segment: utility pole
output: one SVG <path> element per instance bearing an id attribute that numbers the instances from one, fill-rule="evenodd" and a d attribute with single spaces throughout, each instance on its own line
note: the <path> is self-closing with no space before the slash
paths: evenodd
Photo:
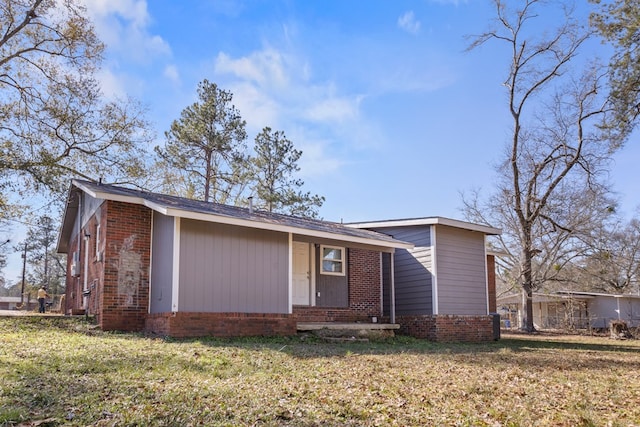
<path id="1" fill-rule="evenodd" d="M 26 273 L 27 251 L 27 242 L 25 242 L 24 246 L 24 250 L 22 256 L 23 262 L 22 275 L 21 296 L 21 306 L 24 306 L 24 300 L 25 278 Z M 29 301 L 27 301 L 28 305 Z"/>

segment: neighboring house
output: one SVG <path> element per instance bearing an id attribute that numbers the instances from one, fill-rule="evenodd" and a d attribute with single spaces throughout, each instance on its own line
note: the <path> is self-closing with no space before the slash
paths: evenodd
<path id="1" fill-rule="evenodd" d="M 74 180 L 69 193 L 58 245 L 59 252 L 68 254 L 66 313 L 88 313 L 95 316 L 102 329 L 143 331 L 176 337 L 197 336 L 293 335 L 303 322 L 401 323 L 406 313 L 403 305 L 396 306 L 397 298 L 394 252 L 413 253 L 414 243 L 386 233 L 344 224 L 300 218 L 140 191 L 110 185 Z M 483 340 L 493 338 L 488 306 L 486 263 L 477 260 L 485 255 L 484 242 L 485 228 L 454 221 L 439 218 L 433 229 L 422 224 L 439 238 L 436 254 L 439 278 L 430 285 L 439 293 L 431 303 L 432 315 L 447 320 L 457 334 L 445 330 L 427 337 L 434 339 Z M 454 244 L 469 232 L 481 245 Z M 474 316 L 484 317 L 485 333 L 479 336 Z M 449 269 L 464 264 L 468 265 L 462 275 L 448 275 Z M 422 336 L 410 327 L 404 327 L 404 333 Z M 466 329 L 474 330 L 471 334 L 462 333 Z"/>
<path id="2" fill-rule="evenodd" d="M 533 293 L 533 308 L 534 326 L 539 329 L 570 328 L 576 328 L 580 329 L 591 328 L 601 329 L 608 328 L 611 320 L 624 320 L 629 327 L 640 327 L 640 295 L 595 293 L 590 292 L 559 291 L 551 294 Z M 505 319 L 509 319 L 512 327 L 520 327 L 522 315 L 522 298 L 520 294 L 499 297 L 498 301 L 499 311 Z"/>
<path id="3" fill-rule="evenodd" d="M 27 301 L 26 298 L 22 299 L 21 297 L 7 296 L 0 296 L 0 310 L 13 310 L 21 307 L 21 302 L 27 305 Z M 37 299 L 35 297 L 31 297 L 28 304 L 32 308 L 36 308 L 38 303 Z"/>
<path id="4" fill-rule="evenodd" d="M 349 226 L 377 231 L 414 244 L 414 248 L 401 248 L 393 254 L 384 254 L 384 300 L 391 299 L 396 303 L 384 305 L 395 309 L 395 319 L 401 326 L 401 333 L 438 340 L 480 341 L 495 338 L 496 330 L 491 314 L 496 312 L 495 279 L 495 257 L 486 251 L 486 236 L 501 234 L 501 229 L 440 217 L 421 218 L 354 223 Z M 394 286 L 390 285 L 393 270 Z"/>

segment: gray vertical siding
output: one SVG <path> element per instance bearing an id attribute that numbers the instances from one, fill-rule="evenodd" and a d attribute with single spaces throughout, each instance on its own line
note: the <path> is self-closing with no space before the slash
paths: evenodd
<path id="1" fill-rule="evenodd" d="M 192 312 L 289 313 L 288 246 L 288 235 L 284 233 L 183 219 L 181 223 L 180 246 L 179 295 L 179 310 Z"/>
<path id="2" fill-rule="evenodd" d="M 173 253 L 174 225 L 174 218 L 170 217 L 154 212 L 153 219 L 153 239 L 152 237 L 150 292 L 150 313 L 171 312 L 172 296 Z"/>
<path id="3" fill-rule="evenodd" d="M 470 231 L 439 225 L 436 229 L 437 284 L 438 306 L 438 314 L 475 315 L 483 315 L 488 314 L 487 301 L 485 242 L 483 233 Z"/>
<path id="4" fill-rule="evenodd" d="M 328 275 L 320 273 L 322 265 L 320 258 L 320 250 L 316 250 L 316 306 L 321 307 L 349 307 L 349 299 L 348 278 L 347 273 L 343 276 Z M 347 269 L 349 250 L 345 248 L 346 251 L 344 268 Z"/>
<path id="5" fill-rule="evenodd" d="M 406 315 L 433 314 L 432 305 L 432 285 L 433 281 L 430 226 L 410 226 L 408 227 L 396 227 L 380 228 L 376 230 L 390 235 L 399 240 L 413 243 L 415 247 L 409 250 L 401 249 L 396 250 L 394 257 L 395 289 L 396 315 Z"/>

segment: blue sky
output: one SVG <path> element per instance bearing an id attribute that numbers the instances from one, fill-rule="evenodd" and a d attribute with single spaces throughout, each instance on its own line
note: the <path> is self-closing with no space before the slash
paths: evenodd
<path id="1" fill-rule="evenodd" d="M 161 144 L 164 132 L 185 107 L 196 100 L 196 84 L 205 78 L 234 93 L 234 101 L 247 123 L 250 141 L 264 126 L 283 131 L 303 153 L 300 164 L 306 190 L 327 197 L 320 215 L 327 220 L 340 221 L 431 216 L 461 217 L 461 193 L 478 187 L 490 192 L 495 176 L 493 166 L 503 152 L 510 125 L 506 107 L 506 94 L 501 83 L 507 72 L 508 58 L 498 45 L 487 45 L 471 52 L 464 52 L 470 41 L 465 37 L 487 29 L 494 10 L 488 0 L 357 1 L 265 0 L 244 1 L 94 0 L 87 3 L 99 34 L 109 47 L 102 77 L 105 93 L 133 96 L 147 105 Z M 634 165 L 640 151 L 631 145 L 619 156 L 612 179 L 623 197 L 624 209 L 635 209 L 632 183 L 638 182 L 639 175 Z"/>
<path id="2" fill-rule="evenodd" d="M 327 220 L 347 221 L 439 215 L 459 218 L 460 191 L 491 181 L 491 162 L 501 150 L 507 125 L 500 82 L 503 73 L 495 66 L 498 56 L 486 48 L 466 54 L 464 34 L 481 31 L 486 25 L 479 17 L 490 13 L 488 2 L 318 1 L 137 1 L 90 2 L 99 34 L 109 47 L 103 79 L 106 92 L 131 95 L 147 103 L 158 134 L 158 142 L 182 109 L 195 101 L 196 84 L 205 78 L 234 93 L 234 102 L 247 122 L 250 139 L 265 126 L 284 131 L 303 154 L 300 164 L 306 190 L 327 197 L 320 214 Z"/>
<path id="3" fill-rule="evenodd" d="M 489 0 L 257 0 L 247 1 L 225 0 L 85 0 L 98 33 L 108 47 L 100 78 L 105 95 L 124 97 L 130 95 L 145 104 L 160 145 L 164 140 L 164 133 L 185 107 L 196 101 L 196 86 L 205 78 L 234 93 L 234 103 L 246 121 L 250 142 L 264 126 L 283 131 L 303 153 L 300 174 L 308 191 L 327 197 L 319 215 L 330 221 L 353 221 L 434 216 L 462 219 L 460 193 L 479 188 L 488 194 L 496 178 L 493 165 L 503 155 L 510 124 L 506 106 L 507 94 L 501 84 L 507 73 L 508 54 L 492 43 L 468 53 L 466 36 L 483 32 L 494 15 Z M 622 211 L 631 215 L 640 201 L 638 195 L 640 145 L 635 136 L 616 157 L 610 180 L 622 200 Z M 10 268 L 4 271 L 8 280 L 20 275 Z"/>

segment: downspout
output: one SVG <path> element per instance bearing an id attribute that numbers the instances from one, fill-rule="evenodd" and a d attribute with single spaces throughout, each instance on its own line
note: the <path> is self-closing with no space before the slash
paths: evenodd
<path id="1" fill-rule="evenodd" d="M 88 315 L 88 298 L 89 294 L 88 287 L 88 266 L 89 258 L 88 256 L 89 252 L 88 248 L 90 236 L 86 234 L 84 236 L 84 243 L 85 241 L 84 249 L 85 253 L 84 254 L 84 269 L 83 276 L 84 274 L 83 283 L 83 306 L 86 311 Z"/>
<path id="2" fill-rule="evenodd" d="M 379 256 L 379 263 L 380 269 L 379 267 L 380 272 L 379 276 L 380 284 L 379 300 L 381 309 L 379 314 L 380 318 L 384 318 L 384 286 L 385 288 L 384 281 L 385 278 L 384 273 L 384 253 L 380 251 Z"/>
<path id="3" fill-rule="evenodd" d="M 390 321 L 392 324 L 396 324 L 395 301 L 395 283 L 394 260 L 394 255 L 395 251 L 391 253 L 390 260 Z"/>
<path id="4" fill-rule="evenodd" d="M 436 229 L 435 225 L 431 225 L 430 228 L 431 250 L 432 266 L 432 315 L 439 315 L 438 292 L 438 283 L 437 260 L 437 254 Z"/>
<path id="5" fill-rule="evenodd" d="M 84 211 L 83 210 L 83 204 L 84 198 L 81 192 L 77 191 L 78 202 L 77 225 L 77 250 L 76 263 L 80 263 L 82 251 L 82 242 L 81 238 L 82 234 L 82 220 Z M 79 273 L 77 277 L 73 270 L 72 273 L 76 278 L 74 285 L 74 290 L 77 291 L 79 282 Z M 85 299 L 83 295 L 83 308 L 85 305 Z M 76 265 L 76 271 L 79 271 L 79 266 Z M 74 297 L 74 301 L 73 306 L 77 300 Z"/>
<path id="6" fill-rule="evenodd" d="M 483 259 L 484 263 L 484 275 L 485 281 L 486 303 L 486 312 L 489 316 L 491 314 L 490 309 L 489 285 L 489 275 L 487 255 L 487 239 L 485 234 L 483 240 L 484 255 Z M 497 306 L 496 309 L 497 312 Z"/>

